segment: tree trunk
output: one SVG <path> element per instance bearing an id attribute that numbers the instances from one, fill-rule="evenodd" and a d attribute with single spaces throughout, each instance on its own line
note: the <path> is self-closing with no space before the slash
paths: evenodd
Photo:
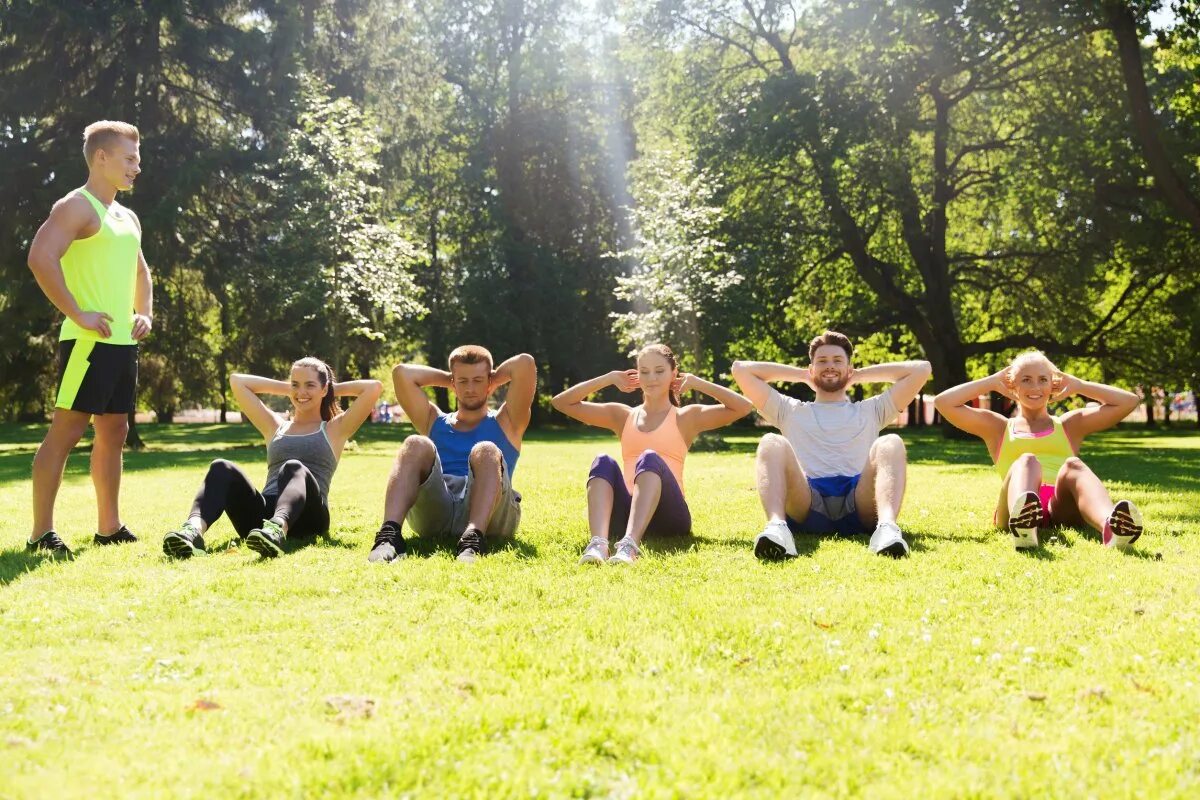
<path id="1" fill-rule="evenodd" d="M 1174 168 L 1163 142 L 1158 121 L 1155 117 L 1145 79 L 1140 37 L 1137 28 L 1137 20 L 1126 2 L 1113 2 L 1108 4 L 1107 25 L 1116 39 L 1120 64 L 1127 91 L 1127 96 L 1135 130 L 1149 169 L 1162 196 L 1181 218 L 1200 233 L 1200 201 L 1191 194 L 1185 181 Z"/>
<path id="2" fill-rule="evenodd" d="M 1146 415 L 1145 426 L 1151 428 L 1156 427 L 1155 412 L 1155 400 L 1153 390 L 1148 387 L 1145 391 L 1145 398 L 1144 403 Z"/>

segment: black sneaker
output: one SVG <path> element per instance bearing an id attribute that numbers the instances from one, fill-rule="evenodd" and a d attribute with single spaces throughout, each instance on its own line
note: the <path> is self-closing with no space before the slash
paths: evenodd
<path id="1" fill-rule="evenodd" d="M 485 553 L 483 533 L 473 526 L 467 526 L 458 542 L 456 550 L 456 559 L 461 562 L 472 563 Z"/>
<path id="2" fill-rule="evenodd" d="M 94 537 L 94 544 L 99 545 L 110 545 L 126 543 L 134 543 L 138 541 L 137 537 L 123 524 L 117 531 L 109 535 L 100 535 L 98 532 Z"/>
<path id="3" fill-rule="evenodd" d="M 185 559 L 195 556 L 207 554 L 203 537 L 191 524 L 184 523 L 179 529 L 169 532 L 164 536 L 163 545 L 163 550 L 166 555 L 174 558 Z"/>
<path id="4" fill-rule="evenodd" d="M 282 526 L 272 520 L 264 520 L 261 527 L 250 531 L 246 538 L 247 546 L 264 557 L 270 558 L 279 556 L 283 554 L 282 546 L 286 537 Z"/>
<path id="5" fill-rule="evenodd" d="M 49 530 L 37 539 L 31 542 L 27 542 L 27 552 L 45 554 L 56 557 L 73 558 L 73 553 L 54 530 Z"/>
<path id="6" fill-rule="evenodd" d="M 376 535 L 372 549 L 368 557 L 368 561 L 374 563 L 382 562 L 386 563 L 406 557 L 407 553 L 406 545 L 400 530 L 388 524 L 381 527 Z"/>

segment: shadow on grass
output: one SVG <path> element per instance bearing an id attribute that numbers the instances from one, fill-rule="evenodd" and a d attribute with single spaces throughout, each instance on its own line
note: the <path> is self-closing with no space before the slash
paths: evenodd
<path id="1" fill-rule="evenodd" d="M 405 536 L 408 558 L 430 558 L 437 554 L 444 553 L 455 556 L 457 541 L 448 537 L 426 536 Z M 533 544 L 518 538 L 508 539 L 501 541 L 488 537 L 485 541 L 485 555 L 512 552 L 520 559 L 535 559 L 538 555 L 538 548 Z M 370 548 L 368 543 L 362 546 L 365 557 Z M 358 549 L 359 545 L 353 545 L 352 548 Z"/>
<path id="2" fill-rule="evenodd" d="M 4 587 L 36 569 L 46 562 L 54 561 L 54 557 L 36 553 L 31 553 L 23 547 L 0 550 L 0 588 Z"/>

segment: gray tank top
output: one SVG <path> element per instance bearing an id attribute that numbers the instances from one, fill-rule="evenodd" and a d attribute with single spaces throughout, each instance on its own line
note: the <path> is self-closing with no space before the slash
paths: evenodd
<path id="1" fill-rule="evenodd" d="M 290 435 L 283 433 L 285 427 L 281 425 L 267 445 L 268 471 L 263 491 L 263 495 L 279 495 L 278 476 L 284 463 L 293 459 L 300 461 L 314 476 L 321 490 L 322 500 L 327 502 L 330 484 L 338 463 L 326 432 L 326 424 L 323 420 L 318 430 L 308 434 Z"/>

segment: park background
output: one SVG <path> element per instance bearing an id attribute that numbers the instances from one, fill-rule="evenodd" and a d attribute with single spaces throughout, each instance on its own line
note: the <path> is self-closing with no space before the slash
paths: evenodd
<path id="1" fill-rule="evenodd" d="M 500 0 L 496 2 L 345 0 L 60 3 L 7 0 L 0 5 L 0 314 L 0 415 L 10 420 L 44 420 L 53 399 L 58 317 L 24 266 L 29 242 L 54 201 L 85 181 L 81 129 L 100 117 L 130 120 L 141 128 L 144 172 L 125 201 L 140 215 L 155 282 L 155 329 L 142 350 L 140 404 L 164 423 L 188 407 L 228 409 L 230 372 L 280 374 L 297 355 L 318 354 L 345 377 L 380 376 L 398 359 L 442 364 L 453 345 L 478 341 L 499 355 L 529 351 L 541 367 L 537 424 L 549 419 L 548 397 L 573 382 L 625 364 L 634 345 L 661 339 L 681 353 L 685 369 L 725 381 L 733 358 L 802 360 L 811 335 L 833 325 L 859 342 L 861 360 L 922 357 L 932 362 L 934 391 L 995 370 L 1018 348 L 1038 347 L 1079 375 L 1170 394 L 1196 389 L 1200 353 L 1199 16 L 1195 2 L 866 2 Z"/>
<path id="2" fill-rule="evenodd" d="M 1144 509 L 1148 532 L 1128 554 L 1104 549 L 1090 531 L 1056 530 L 1036 552 L 1019 553 L 989 525 L 998 482 L 982 444 L 906 426 L 910 485 L 900 519 L 914 553 L 902 561 L 870 557 L 862 540 L 802 537 L 800 558 L 780 566 L 756 562 L 749 544 L 763 523 L 752 476 L 758 429 L 737 426 L 701 443 L 688 458 L 694 537 L 651 541 L 635 570 L 577 567 L 587 536 L 583 481 L 593 455 L 618 450 L 613 436 L 560 424 L 546 398 L 569 383 L 625 364 L 634 345 L 661 338 L 682 354 L 684 368 L 724 381 L 735 357 L 804 361 L 809 337 L 832 325 L 860 342 L 860 360 L 925 357 L 935 366 L 930 391 L 995 370 L 1019 348 L 1039 346 L 1070 371 L 1164 398 L 1197 389 L 1199 283 L 1200 21 L 1196 3 L 648 0 L 0 2 L 0 509 L 0 754 L 0 797 L 1195 797 L 1200 790 L 1197 659 L 1200 648 L 1200 439 L 1193 422 L 1150 415 L 1089 439 L 1082 455 L 1114 492 Z M 161 556 L 161 534 L 179 523 L 210 459 L 228 458 L 261 476 L 266 452 L 252 426 L 234 422 L 226 376 L 236 370 L 280 375 L 297 355 L 321 355 L 345 377 L 380 376 L 402 358 L 439 363 L 464 340 L 538 358 L 542 394 L 514 483 L 527 499 L 519 537 L 466 570 L 441 543 L 411 538 L 413 557 L 385 568 L 366 563 L 388 469 L 408 425 L 364 425 L 348 448 L 332 488 L 330 536 L 289 543 L 287 557 L 260 563 L 222 522 L 210 532 L 211 557 L 174 563 Z M 89 546 L 96 515 L 84 440 L 66 469 L 56 523 L 79 557 L 69 564 L 26 553 L 30 465 L 52 403 L 58 318 L 24 266 L 30 240 L 54 201 L 84 181 L 80 131 L 106 116 L 140 126 L 144 172 L 124 201 L 140 215 L 155 283 L 155 329 L 141 351 L 142 442 L 126 456 L 122 511 L 142 541 L 115 549 Z"/>

